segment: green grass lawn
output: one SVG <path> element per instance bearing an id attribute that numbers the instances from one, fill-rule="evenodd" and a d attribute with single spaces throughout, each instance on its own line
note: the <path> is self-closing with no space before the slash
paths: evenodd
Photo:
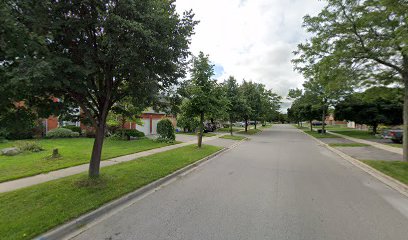
<path id="1" fill-rule="evenodd" d="M 193 145 L 183 147 L 156 154 L 129 162 L 103 168 L 101 177 L 97 180 L 89 180 L 86 174 L 80 174 L 45 183 L 7 193 L 0 194 L 0 225 L 1 239 L 8 240 L 30 239 L 52 228 L 99 207 L 106 203 L 137 189 L 201 159 L 221 149 L 220 147 L 205 145 L 200 149 Z"/>
<path id="2" fill-rule="evenodd" d="M 330 144 L 329 145 L 329 146 L 334 147 L 365 147 L 370 145 L 359 143 L 332 143 Z"/>
<path id="3" fill-rule="evenodd" d="M 219 137 L 223 139 L 238 140 L 242 140 L 247 138 L 242 136 L 238 136 L 232 135 L 234 136 L 229 135 L 226 135 Z"/>
<path id="4" fill-rule="evenodd" d="M 387 143 L 387 145 L 398 148 L 402 148 L 402 144 L 396 143 Z"/>
<path id="5" fill-rule="evenodd" d="M 216 130 L 219 132 L 230 132 L 230 128 L 220 128 Z M 233 127 L 232 130 L 234 132 L 242 131 L 244 128 L 238 127 Z"/>
<path id="6" fill-rule="evenodd" d="M 203 133 L 203 137 L 212 137 L 217 135 L 218 134 L 212 133 Z M 197 135 L 199 134 L 197 133 L 190 133 L 180 132 L 175 133 L 177 134 L 192 135 L 192 136 Z"/>
<path id="7" fill-rule="evenodd" d="M 38 153 L 25 152 L 15 156 L 0 156 L 0 182 L 2 182 L 29 176 L 78 165 L 88 163 L 90 159 L 93 143 L 94 140 L 89 138 L 72 138 L 70 139 L 53 139 L 33 140 L 31 141 L 36 141 L 46 150 Z M 106 140 L 104 144 L 102 159 L 106 160 L 111 158 L 161 147 L 165 146 L 170 144 L 157 142 L 149 139 L 139 139 L 141 140 L 132 141 Z M 58 148 L 62 158 L 53 160 L 47 158 L 51 155 L 54 148 Z M 11 141 L 7 143 L 0 144 L 0 149 L 12 146 L 16 143 Z"/>
<path id="8" fill-rule="evenodd" d="M 270 128 L 274 125 L 272 124 L 266 124 L 265 126 L 261 126 L 261 128 L 265 129 Z"/>
<path id="9" fill-rule="evenodd" d="M 364 160 L 363 162 L 380 171 L 387 175 L 388 175 L 402 182 L 403 183 L 408 184 L 408 162 L 392 161 L 380 161 L 368 160 Z"/>
<path id="10" fill-rule="evenodd" d="M 304 132 L 316 138 L 339 138 L 329 133 L 321 134 L 315 131 L 305 130 L 307 129 L 302 129 Z"/>
<path id="11" fill-rule="evenodd" d="M 246 133 L 245 130 L 237 132 L 240 134 L 251 135 L 253 135 L 262 131 L 263 130 L 257 129 L 248 129 Z"/>
<path id="12" fill-rule="evenodd" d="M 331 130 L 332 132 L 344 135 L 351 137 L 362 139 L 376 139 L 377 137 L 370 132 L 369 131 L 359 130 L 353 130 L 347 129 L 349 130 Z"/>

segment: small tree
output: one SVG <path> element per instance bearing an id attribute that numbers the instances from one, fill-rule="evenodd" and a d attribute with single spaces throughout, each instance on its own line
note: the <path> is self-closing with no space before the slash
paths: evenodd
<path id="1" fill-rule="evenodd" d="M 233 135 L 233 122 L 240 118 L 243 114 L 249 111 L 249 107 L 243 94 L 241 90 L 240 92 L 239 85 L 236 81 L 236 79 L 232 76 L 230 76 L 225 82 L 224 80 L 223 86 L 226 98 L 228 102 L 227 109 L 228 119 L 230 123 L 229 125 L 230 129 L 230 134 Z"/>
<path id="2" fill-rule="evenodd" d="M 220 109 L 225 109 L 226 101 L 223 95 L 223 91 L 217 84 L 216 80 L 211 79 L 214 74 L 213 65 L 210 64 L 208 55 L 206 55 L 201 51 L 198 56 L 193 58 L 193 65 L 191 69 L 191 80 L 188 81 L 182 91 L 187 101 L 185 101 L 184 112 L 187 116 L 195 116 L 199 117 L 199 124 L 198 147 L 202 147 L 202 142 L 204 122 L 206 114 L 210 114 L 214 112 L 220 111 Z"/>
<path id="3" fill-rule="evenodd" d="M 167 142 L 171 142 L 175 141 L 175 131 L 174 127 L 172 123 L 169 119 L 165 118 L 165 119 L 160 120 L 157 125 L 157 132 L 159 135 L 159 140 L 165 141 Z"/>

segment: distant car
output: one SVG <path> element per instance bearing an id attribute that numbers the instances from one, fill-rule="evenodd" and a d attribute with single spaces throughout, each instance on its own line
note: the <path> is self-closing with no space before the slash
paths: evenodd
<path id="1" fill-rule="evenodd" d="M 402 143 L 403 141 L 403 130 L 389 130 L 388 133 L 388 135 L 392 141 L 392 142 L 397 143 Z"/>
<path id="2" fill-rule="evenodd" d="M 204 131 L 205 133 L 210 132 L 214 132 L 217 128 L 216 124 L 210 123 L 206 123 L 204 126 Z"/>
<path id="3" fill-rule="evenodd" d="M 318 121 L 315 121 L 311 123 L 313 124 L 311 125 L 316 126 L 322 126 L 322 122 Z M 324 123 L 325 126 L 328 124 Z"/>

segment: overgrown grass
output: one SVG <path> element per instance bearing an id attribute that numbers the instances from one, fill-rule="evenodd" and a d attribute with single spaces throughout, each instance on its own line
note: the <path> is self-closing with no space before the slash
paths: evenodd
<path id="1" fill-rule="evenodd" d="M 243 136 L 239 136 L 233 135 L 234 136 L 228 135 L 223 135 L 225 136 L 221 136 L 220 138 L 234 140 L 242 140 L 247 138 Z"/>
<path id="2" fill-rule="evenodd" d="M 0 182 L 26 177 L 82 164 L 89 162 L 93 145 L 94 139 L 86 138 L 73 138 L 69 139 L 55 139 L 33 140 L 39 143 L 45 150 L 37 153 L 27 152 L 14 156 L 0 156 Z M 133 141 L 106 140 L 103 148 L 102 159 L 106 160 L 111 158 L 134 153 L 170 145 L 167 143 L 156 142 L 147 138 Z M 61 158 L 57 159 L 49 159 L 48 157 L 51 155 L 54 148 L 58 148 Z M 17 142 L 11 141 L 6 143 L 0 144 L 0 149 L 13 146 Z"/>
<path id="3" fill-rule="evenodd" d="M 45 183 L 12 192 L 0 194 L 0 225 L 1 239 L 8 240 L 30 239 L 54 227 L 83 214 L 97 208 L 106 203 L 122 196 L 203 158 L 221 149 L 220 147 L 205 145 L 200 149 L 193 145 L 188 146 L 156 154 L 129 162 L 103 168 L 101 177 L 96 180 L 89 180 L 85 174 L 80 174 Z"/>
<path id="4" fill-rule="evenodd" d="M 329 146 L 334 147 L 365 147 L 370 145 L 359 143 L 330 143 Z"/>
<path id="5" fill-rule="evenodd" d="M 388 175 L 402 182 L 403 183 L 408 184 L 408 162 L 392 161 L 382 161 L 368 160 L 364 160 L 363 162 L 380 171 L 387 175 Z"/>
<path id="6" fill-rule="evenodd" d="M 238 132 L 239 134 L 252 135 L 256 134 L 262 131 L 263 130 L 257 129 L 248 129 L 246 133 L 244 129 L 244 131 L 240 131 Z"/>

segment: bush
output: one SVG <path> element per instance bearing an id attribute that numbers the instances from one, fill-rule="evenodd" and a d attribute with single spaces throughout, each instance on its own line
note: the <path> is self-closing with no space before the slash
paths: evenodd
<path id="1" fill-rule="evenodd" d="M 79 137 L 79 133 L 75 132 L 72 131 L 72 130 L 64 128 L 58 128 L 49 131 L 46 136 L 48 138 L 64 138 Z"/>
<path id="2" fill-rule="evenodd" d="M 6 138 L 11 140 L 30 139 L 33 137 L 33 130 L 35 127 L 35 123 L 38 118 L 34 113 L 24 108 L 19 108 L 17 109 L 13 109 L 7 112 L 0 115 L 0 121 L 1 135 Z"/>
<path id="3" fill-rule="evenodd" d="M 163 119 L 159 121 L 157 125 L 157 132 L 159 135 L 159 140 L 168 141 L 175 141 L 175 131 L 174 127 L 172 123 L 169 119 Z"/>
<path id="4" fill-rule="evenodd" d="M 18 142 L 15 144 L 15 148 L 16 147 L 22 151 L 39 152 L 45 150 L 42 147 L 42 146 L 35 142 L 31 141 L 21 141 L 23 142 Z"/>
<path id="5" fill-rule="evenodd" d="M 69 129 L 74 132 L 76 132 L 80 134 L 82 134 L 82 130 L 81 127 L 77 126 L 76 126 L 70 125 L 72 126 L 65 126 L 62 128 Z"/>
<path id="6" fill-rule="evenodd" d="M 87 129 L 85 130 L 83 135 L 88 138 L 94 138 L 96 137 L 96 133 L 95 130 L 91 129 Z"/>
<path id="7" fill-rule="evenodd" d="M 137 138 L 141 138 L 145 136 L 146 135 L 142 132 L 135 129 L 121 129 L 117 131 L 115 135 L 123 136 L 128 140 L 130 140 L 131 137 Z"/>

